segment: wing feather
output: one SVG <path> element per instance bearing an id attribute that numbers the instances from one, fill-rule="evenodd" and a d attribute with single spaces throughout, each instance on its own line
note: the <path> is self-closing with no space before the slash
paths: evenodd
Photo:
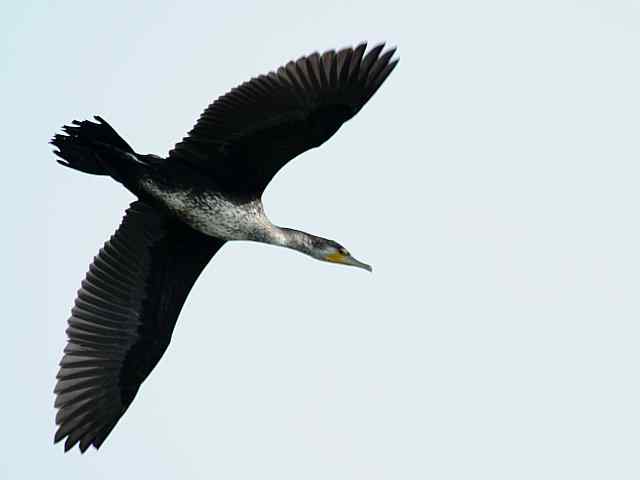
<path id="1" fill-rule="evenodd" d="M 180 310 L 193 284 L 208 261 L 225 242 L 205 236 L 158 213 L 139 200 L 131 205 L 117 231 L 96 256 L 78 293 L 67 328 L 68 341 L 57 377 L 55 406 L 57 410 L 55 442 L 65 439 L 65 451 L 78 444 L 82 453 L 91 445 L 100 446 L 132 402 L 140 385 L 159 361 L 167 347 Z"/>
<path id="2" fill-rule="evenodd" d="M 255 78 L 238 86 L 211 104 L 203 113 L 189 134 L 170 151 L 169 156 L 173 161 L 181 161 L 208 173 L 216 182 L 218 188 L 227 193 L 259 196 L 276 173 L 289 161 L 304 151 L 319 146 L 331 137 L 343 123 L 353 117 L 373 95 L 397 64 L 397 60 L 391 61 L 396 49 L 384 51 L 384 44 L 378 45 L 366 52 L 366 43 L 353 48 L 346 48 L 337 52 L 330 50 L 322 54 L 314 53 L 290 62 L 273 72 Z"/>

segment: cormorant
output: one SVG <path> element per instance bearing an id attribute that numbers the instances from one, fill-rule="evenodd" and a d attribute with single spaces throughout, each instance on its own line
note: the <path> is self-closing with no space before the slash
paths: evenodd
<path id="1" fill-rule="evenodd" d="M 57 413 L 55 443 L 65 438 L 65 452 L 77 444 L 82 453 L 91 445 L 98 449 L 130 405 L 139 388 L 167 349 L 178 315 L 193 284 L 209 260 L 228 240 L 250 240 L 288 247 L 324 261 L 360 267 L 371 271 L 371 267 L 353 258 L 346 249 L 334 241 L 272 224 L 264 213 L 261 196 L 270 180 L 286 163 L 304 151 L 321 145 L 364 106 L 399 62 L 392 58 L 396 50 L 379 45 L 366 52 L 366 42 L 356 47 L 305 56 L 270 73 L 251 79 L 214 101 L 203 113 L 189 134 L 165 157 L 138 154 L 98 115 L 94 121 L 74 121 L 51 140 L 62 165 L 90 174 L 111 176 L 138 197 L 127 210 L 120 226 L 94 259 L 79 289 L 66 332 L 68 337 L 55 388 Z"/>

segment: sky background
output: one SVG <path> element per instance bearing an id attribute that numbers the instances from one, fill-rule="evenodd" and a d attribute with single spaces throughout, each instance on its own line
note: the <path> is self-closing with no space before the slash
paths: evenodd
<path id="1" fill-rule="evenodd" d="M 640 3 L 636 1 L 344 1 L 274 2 L 5 2 L 0 9 L 2 169 L 2 248 L 3 336 L 0 360 L 3 417 L 0 438 L 0 478 L 122 479 L 139 477 L 159 479 L 640 479 L 640 325 L 640 162 Z M 91 259 L 115 229 L 132 196 L 114 182 L 58 167 L 47 142 L 63 123 L 102 114 L 138 152 L 164 154 L 185 135 L 207 103 L 239 83 L 312 51 L 353 45 L 365 39 L 399 46 L 400 64 L 369 104 L 327 144 L 295 160 L 274 179 L 263 200 L 273 222 L 335 239 L 375 268 L 373 273 L 322 263 L 286 249 L 248 243 L 228 244 L 200 277 L 182 312 L 170 348 L 100 451 L 63 453 L 62 445 L 52 446 L 54 428 L 53 390 L 70 308 Z"/>

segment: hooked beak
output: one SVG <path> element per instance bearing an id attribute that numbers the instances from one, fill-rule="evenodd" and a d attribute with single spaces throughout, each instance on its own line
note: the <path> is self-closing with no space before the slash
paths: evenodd
<path id="1" fill-rule="evenodd" d="M 327 256 L 325 260 L 335 263 L 352 266 L 364 269 L 372 273 L 372 267 L 369 265 L 359 261 L 349 255 L 333 254 Z"/>

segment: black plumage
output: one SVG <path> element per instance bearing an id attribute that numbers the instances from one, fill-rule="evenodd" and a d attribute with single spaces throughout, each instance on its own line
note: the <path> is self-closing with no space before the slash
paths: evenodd
<path id="1" fill-rule="evenodd" d="M 133 400 L 139 388 L 166 350 L 181 309 L 200 272 L 228 239 L 249 239 L 292 248 L 322 260 L 368 268 L 335 242 L 302 232 L 273 226 L 263 213 L 260 198 L 269 181 L 287 162 L 304 151 L 321 145 L 362 108 L 398 64 L 393 60 L 394 48 L 383 53 L 383 45 L 375 46 L 365 55 L 366 43 L 357 47 L 307 56 L 281 67 L 278 71 L 252 79 L 219 98 L 206 109 L 188 136 L 175 146 L 166 159 L 152 155 L 138 155 L 105 120 L 74 122 L 51 140 L 62 165 L 90 174 L 110 175 L 139 197 L 128 209 L 119 228 L 94 259 L 78 293 L 67 328 L 68 339 L 55 386 L 58 429 L 54 441 L 65 440 L 65 451 L 77 444 L 83 453 L 90 445 L 99 448 Z"/>
<path id="2" fill-rule="evenodd" d="M 376 46 L 363 56 L 367 44 L 362 44 L 357 47 L 311 55 L 289 63 L 274 72 L 257 77 L 237 87 L 218 99 L 207 108 L 189 134 L 169 152 L 169 161 L 181 161 L 200 169 L 215 179 L 220 189 L 230 194 L 259 196 L 276 173 L 289 161 L 304 151 L 319 146 L 331 137 L 343 123 L 354 116 L 374 94 L 395 67 L 398 60 L 390 61 L 396 49 L 391 49 L 380 55 L 384 45 Z"/>
<path id="3" fill-rule="evenodd" d="M 131 403 L 140 385 L 158 362 L 169 344 L 178 315 L 191 288 L 203 268 L 225 242 L 219 239 L 205 236 L 139 201 L 130 206 L 119 228 L 95 258 L 78 294 L 67 331 L 68 341 L 57 378 L 55 407 L 59 409 L 55 422 L 60 425 L 55 437 L 55 442 L 67 437 L 65 446 L 67 450 L 79 442 L 81 452 L 90 445 L 99 446 Z"/>

